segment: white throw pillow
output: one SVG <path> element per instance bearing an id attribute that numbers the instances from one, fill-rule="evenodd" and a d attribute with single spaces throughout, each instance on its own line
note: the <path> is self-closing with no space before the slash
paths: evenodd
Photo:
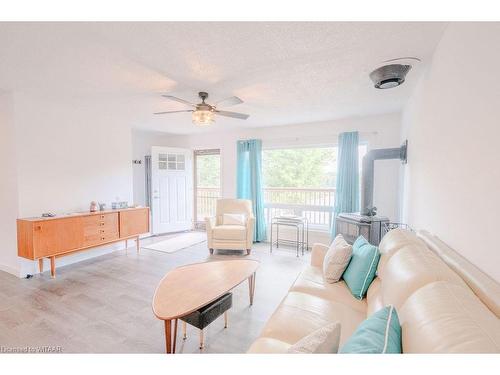
<path id="1" fill-rule="evenodd" d="M 335 238 L 331 244 L 325 256 L 323 264 L 323 273 L 326 281 L 330 283 L 334 283 L 339 281 L 343 273 L 348 265 L 352 255 L 353 250 L 351 245 L 346 242 L 341 234 L 338 234 Z"/>
<path id="2" fill-rule="evenodd" d="M 308 335 L 304 337 L 290 347 L 287 351 L 287 353 L 296 354 L 330 354 L 338 352 L 340 338 L 341 326 L 339 322 L 336 322 L 320 328 Z"/>
<path id="3" fill-rule="evenodd" d="M 241 214 L 223 214 L 223 225 L 245 225 L 245 215 Z"/>

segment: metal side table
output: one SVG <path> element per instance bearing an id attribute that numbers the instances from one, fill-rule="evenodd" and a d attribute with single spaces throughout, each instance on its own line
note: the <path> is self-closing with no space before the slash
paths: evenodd
<path id="1" fill-rule="evenodd" d="M 299 257 L 299 251 L 301 250 L 303 256 L 305 250 L 309 249 L 308 234 L 308 223 L 307 218 L 303 217 L 295 216 L 278 216 L 271 219 L 270 247 L 270 251 L 272 254 L 273 247 L 275 244 L 278 249 L 280 244 L 291 245 L 296 247 L 296 256 Z M 280 239 L 279 231 L 280 226 L 284 226 L 293 227 L 296 229 L 296 240 Z M 276 241 L 273 240 L 273 226 L 276 226 Z"/>

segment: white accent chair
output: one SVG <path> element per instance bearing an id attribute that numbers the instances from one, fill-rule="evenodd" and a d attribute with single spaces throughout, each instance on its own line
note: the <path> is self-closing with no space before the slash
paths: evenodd
<path id="1" fill-rule="evenodd" d="M 205 218 L 207 235 L 207 243 L 211 255 L 215 249 L 246 250 L 250 255 L 253 242 L 254 227 L 255 219 L 252 209 L 252 203 L 250 200 L 238 199 L 218 199 L 216 209 L 216 217 L 209 217 Z M 245 225 L 223 225 L 223 214 L 243 214 L 245 217 Z"/>

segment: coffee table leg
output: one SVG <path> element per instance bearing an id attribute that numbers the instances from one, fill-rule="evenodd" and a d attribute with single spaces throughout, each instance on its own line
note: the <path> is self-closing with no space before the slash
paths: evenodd
<path id="1" fill-rule="evenodd" d="M 173 337 L 172 336 L 172 320 L 165 320 L 165 331 L 166 349 L 166 353 L 169 354 L 175 353 L 176 345 L 177 325 L 178 321 L 179 320 L 175 319 Z"/>
<path id="2" fill-rule="evenodd" d="M 254 292 L 255 288 L 255 281 L 256 275 L 254 272 L 248 279 L 249 285 L 249 289 L 250 305 L 253 305 Z"/>
<path id="3" fill-rule="evenodd" d="M 164 321 L 165 325 L 165 331 L 166 349 L 166 353 L 168 354 L 172 353 L 172 349 L 171 344 L 172 344 L 171 339 L 171 320 L 166 320 Z"/>

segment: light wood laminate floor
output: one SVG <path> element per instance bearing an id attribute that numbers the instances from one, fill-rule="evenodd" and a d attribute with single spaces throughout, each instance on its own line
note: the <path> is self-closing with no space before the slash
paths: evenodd
<path id="1" fill-rule="evenodd" d="M 133 248 L 119 251 L 59 268 L 56 279 L 51 279 L 49 272 L 27 279 L 20 279 L 0 271 L 0 347 L 19 347 L 60 346 L 63 353 L 163 353 L 165 349 L 163 323 L 153 315 L 151 305 L 152 299 L 156 286 L 165 273 L 177 266 L 198 262 L 248 256 L 238 251 L 219 251 L 210 257 L 205 242 L 171 254 L 143 249 L 138 256 Z M 198 350 L 198 330 L 188 325 L 188 338 L 184 342 L 179 331 L 177 346 L 177 353 L 244 353 L 259 334 L 265 323 L 278 305 L 301 270 L 309 260 L 309 253 L 300 258 L 296 258 L 293 250 L 275 250 L 270 254 L 268 244 L 256 244 L 250 257 L 261 262 L 257 275 L 254 305 L 250 308 L 248 298 L 248 286 L 245 282 L 233 291 L 233 307 L 229 312 L 229 328 L 225 330 L 222 316 L 205 330 L 205 350 Z M 156 237 L 143 240 L 142 245 L 163 240 Z"/>

